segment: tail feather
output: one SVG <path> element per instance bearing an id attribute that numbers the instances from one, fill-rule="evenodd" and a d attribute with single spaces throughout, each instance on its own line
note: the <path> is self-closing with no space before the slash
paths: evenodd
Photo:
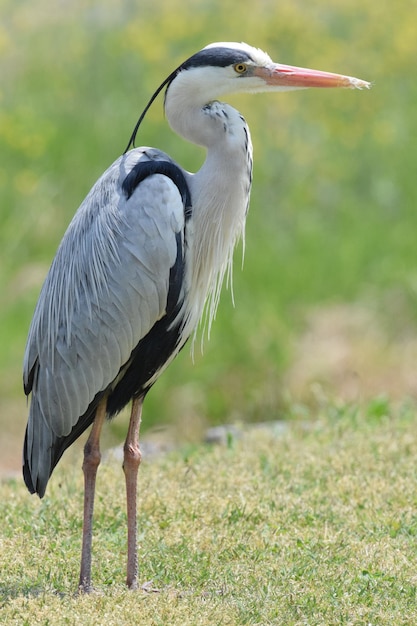
<path id="1" fill-rule="evenodd" d="M 49 479 L 55 467 L 65 451 L 94 421 L 96 408 L 104 392 L 99 392 L 91 403 L 86 411 L 79 419 L 68 435 L 58 436 L 54 433 L 42 415 L 36 395 L 32 395 L 31 407 L 25 437 L 23 451 L 23 475 L 25 483 L 30 493 L 37 493 L 41 499 L 44 496 Z"/>

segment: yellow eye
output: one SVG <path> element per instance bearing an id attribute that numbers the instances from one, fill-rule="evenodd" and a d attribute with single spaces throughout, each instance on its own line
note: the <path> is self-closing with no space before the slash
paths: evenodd
<path id="1" fill-rule="evenodd" d="M 234 65 L 234 70 L 239 74 L 244 74 L 247 70 L 247 65 L 244 63 L 238 63 Z"/>

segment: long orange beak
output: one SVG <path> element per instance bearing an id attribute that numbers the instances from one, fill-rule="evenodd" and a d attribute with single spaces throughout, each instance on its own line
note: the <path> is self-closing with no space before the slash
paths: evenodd
<path id="1" fill-rule="evenodd" d="M 311 87 L 328 88 L 342 87 L 356 89 L 363 89 L 372 87 L 370 83 L 357 78 L 322 71 L 279 64 L 274 64 L 269 66 L 255 69 L 254 74 L 263 79 L 266 83 L 272 87 L 287 89 L 296 88 L 307 88 Z"/>

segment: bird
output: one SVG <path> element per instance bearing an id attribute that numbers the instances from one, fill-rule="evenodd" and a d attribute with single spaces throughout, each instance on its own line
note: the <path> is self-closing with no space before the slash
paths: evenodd
<path id="1" fill-rule="evenodd" d="M 91 426 L 83 451 L 84 505 L 79 593 L 92 592 L 91 571 L 94 497 L 97 471 L 101 459 L 100 436 L 104 420 L 113 418 L 131 401 L 131 413 L 123 454 L 127 507 L 127 587 L 138 588 L 137 509 L 136 497 L 138 469 L 141 461 L 139 438 L 143 402 L 149 390 L 196 331 L 203 316 L 210 327 L 218 305 L 223 279 L 231 275 L 233 252 L 238 241 L 243 239 L 252 181 L 252 145 L 248 124 L 237 110 L 220 100 L 225 95 L 246 92 L 271 92 L 313 87 L 369 88 L 371 83 L 349 76 L 274 63 L 264 51 L 244 43 L 217 42 L 198 51 L 173 70 L 153 94 L 138 121 L 123 154 L 99 178 L 74 215 L 57 250 L 39 296 L 28 334 L 24 357 L 23 384 L 26 396 L 31 398 L 23 451 L 23 477 L 29 491 L 43 497 L 51 474 L 66 449 Z M 206 149 L 205 162 L 195 174 L 187 171 L 162 151 L 151 147 L 135 147 L 137 132 L 150 106 L 163 90 L 165 118 L 172 130 L 182 138 Z"/>

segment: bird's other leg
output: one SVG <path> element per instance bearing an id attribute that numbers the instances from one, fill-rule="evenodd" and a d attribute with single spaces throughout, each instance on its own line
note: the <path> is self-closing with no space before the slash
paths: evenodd
<path id="1" fill-rule="evenodd" d="M 97 406 L 96 413 L 92 428 L 89 436 L 84 448 L 84 458 L 82 467 L 84 475 L 84 509 L 81 563 L 79 585 L 79 592 L 88 593 L 92 590 L 91 581 L 91 559 L 92 537 L 92 527 L 94 503 L 95 488 L 97 469 L 100 463 L 101 458 L 100 447 L 100 434 L 106 415 L 107 398 L 105 396 Z"/>
<path id="2" fill-rule="evenodd" d="M 125 475 L 126 485 L 128 536 L 127 585 L 130 589 L 136 589 L 138 584 L 137 526 L 137 476 L 139 467 L 141 460 L 141 453 L 139 447 L 139 431 L 140 429 L 143 397 L 133 399 L 130 422 L 128 432 L 124 446 L 124 458 L 123 467 Z"/>

